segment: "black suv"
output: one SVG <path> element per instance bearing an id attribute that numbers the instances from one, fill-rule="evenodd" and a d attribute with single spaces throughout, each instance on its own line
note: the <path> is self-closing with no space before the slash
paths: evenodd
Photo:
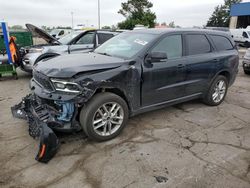
<path id="1" fill-rule="evenodd" d="M 25 98 L 22 103 L 12 109 L 15 116 L 25 115 L 31 123 L 30 129 L 49 127 L 56 130 L 82 130 L 90 138 L 97 141 L 103 141 L 111 139 L 119 135 L 126 124 L 129 117 L 148 111 L 191 100 L 201 98 L 206 104 L 214 106 L 219 105 L 224 99 L 227 93 L 228 87 L 232 85 L 236 77 L 239 61 L 238 52 L 231 36 L 223 32 L 205 30 L 163 29 L 148 29 L 125 32 L 109 40 L 92 52 L 84 54 L 63 55 L 40 63 L 35 66 L 30 86 L 33 93 Z"/>

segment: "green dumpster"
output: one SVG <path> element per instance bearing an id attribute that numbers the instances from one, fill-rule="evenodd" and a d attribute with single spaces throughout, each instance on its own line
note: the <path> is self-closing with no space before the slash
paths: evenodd
<path id="1" fill-rule="evenodd" d="M 16 41 L 15 41 L 18 47 L 22 47 L 34 45 L 33 44 L 32 34 L 30 32 L 24 31 L 10 31 L 9 35 L 12 36 L 16 37 Z M 0 32 L 0 50 L 6 49 L 5 48 L 3 36 Z"/>

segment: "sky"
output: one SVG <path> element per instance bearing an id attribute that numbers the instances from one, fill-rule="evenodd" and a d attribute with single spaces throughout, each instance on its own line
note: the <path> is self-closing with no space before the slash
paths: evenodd
<path id="1" fill-rule="evenodd" d="M 73 12 L 74 27 L 78 24 L 84 24 L 87 26 L 93 25 L 98 26 L 98 14 L 97 10 L 98 4 L 98 0 L 21 0 L 0 0 L 0 20 L 6 21 L 10 26 L 15 25 L 25 25 L 25 23 L 31 23 L 37 26 L 47 25 L 48 26 L 71 26 L 72 21 L 71 12 Z M 184 27 L 201 26 L 205 25 L 216 5 L 223 4 L 224 0 L 150 0 L 154 5 L 152 9 L 156 14 L 157 18 L 157 22 L 164 22 L 169 23 L 174 21 L 176 25 Z M 100 0 L 101 14 L 101 26 L 110 25 L 108 26 L 115 25 L 119 22 L 125 19 L 123 16 L 117 13 L 121 6 L 121 2 L 125 2 L 127 0 Z M 243 2 L 250 2 L 250 0 L 246 0 Z"/>

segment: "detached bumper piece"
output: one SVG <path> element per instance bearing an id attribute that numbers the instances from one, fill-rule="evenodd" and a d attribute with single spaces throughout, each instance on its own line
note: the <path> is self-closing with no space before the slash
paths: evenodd
<path id="1" fill-rule="evenodd" d="M 29 135 L 35 139 L 35 138 L 39 138 L 40 140 L 39 150 L 35 159 L 40 162 L 47 163 L 56 153 L 59 147 L 59 141 L 57 137 L 51 128 L 49 128 L 46 122 L 50 115 L 48 110 L 44 110 L 43 106 L 39 105 L 35 96 L 33 95 L 28 95 L 18 104 L 10 108 L 14 117 L 27 120 L 29 124 Z"/>
<path id="2" fill-rule="evenodd" d="M 59 142 L 56 135 L 55 134 L 44 122 L 41 126 L 42 127 L 40 137 L 40 144 L 38 153 L 35 159 L 40 162 L 47 163 L 50 159 L 54 158 L 53 157 L 56 153 L 59 146 Z"/>

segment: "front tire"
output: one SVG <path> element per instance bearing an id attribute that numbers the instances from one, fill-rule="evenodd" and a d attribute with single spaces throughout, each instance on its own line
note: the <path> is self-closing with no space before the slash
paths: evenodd
<path id="1" fill-rule="evenodd" d="M 219 75 L 212 83 L 209 89 L 207 94 L 204 99 L 204 103 L 211 106 L 216 106 L 221 104 L 224 100 L 226 96 L 228 88 L 228 81 L 226 77 L 221 75 Z"/>
<path id="2" fill-rule="evenodd" d="M 80 122 L 83 129 L 85 133 L 91 140 L 100 141 L 106 141 L 114 138 L 119 135 L 127 123 L 129 114 L 127 103 L 119 96 L 112 93 L 100 93 L 95 95 L 82 109 L 80 113 Z"/>

